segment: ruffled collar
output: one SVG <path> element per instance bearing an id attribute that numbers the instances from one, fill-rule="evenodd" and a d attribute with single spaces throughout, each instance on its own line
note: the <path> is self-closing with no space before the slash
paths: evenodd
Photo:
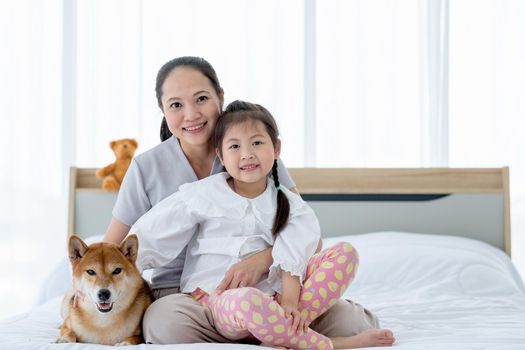
<path id="1" fill-rule="evenodd" d="M 231 189 L 228 183 L 228 180 L 231 176 L 226 172 L 224 172 L 216 175 L 217 177 L 214 188 L 222 198 L 217 201 L 218 206 L 227 201 L 242 203 L 244 208 L 248 207 L 250 203 L 255 212 L 258 212 L 266 214 L 274 214 L 276 206 L 276 190 L 267 178 L 267 185 L 264 191 L 258 196 L 254 198 L 247 198 L 240 195 Z M 219 199 L 218 195 L 217 199 Z"/>
<path id="2" fill-rule="evenodd" d="M 188 204 L 206 216 L 218 216 L 235 217 L 239 218 L 244 216 L 250 206 L 256 217 L 262 222 L 267 222 L 270 215 L 270 224 L 273 224 L 273 218 L 275 214 L 276 206 L 276 191 L 274 186 L 268 181 L 265 191 L 260 195 L 253 199 L 242 197 L 231 189 L 227 181 L 231 177 L 226 171 L 218 174 L 210 176 L 197 182 L 191 183 L 181 186 L 180 191 L 186 192 L 185 198 Z"/>

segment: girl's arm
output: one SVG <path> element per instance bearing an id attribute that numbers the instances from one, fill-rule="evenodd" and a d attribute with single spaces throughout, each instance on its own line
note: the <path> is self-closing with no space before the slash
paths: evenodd
<path id="1" fill-rule="evenodd" d="M 302 333 L 307 331 L 308 324 L 298 309 L 301 291 L 301 287 L 299 277 L 291 275 L 290 272 L 282 271 L 283 292 L 280 303 L 284 310 L 286 318 L 292 317 L 292 330 L 296 332 L 297 334 L 302 335 Z"/>
<path id="2" fill-rule="evenodd" d="M 292 316 L 292 329 L 301 334 L 308 326 L 307 322 L 298 310 L 301 291 L 301 281 L 306 275 L 309 259 L 314 255 L 320 239 L 320 229 L 318 221 L 312 209 L 302 201 L 298 201 L 297 197 L 290 196 L 290 215 L 288 223 L 277 236 L 273 248 L 273 256 L 274 260 L 269 272 L 269 282 L 273 289 L 277 291 L 282 291 L 282 296 L 280 303 L 286 314 Z"/>
<path id="3" fill-rule="evenodd" d="M 104 237 L 103 242 L 113 243 L 119 245 L 126 236 L 131 228 L 132 227 L 121 222 L 113 217 L 109 225 Z"/>
<path id="4" fill-rule="evenodd" d="M 322 249 L 323 244 L 322 239 L 319 239 L 318 244 L 316 249 L 316 253 L 320 252 Z M 298 191 L 297 187 L 294 187 L 289 189 L 290 191 L 295 193 L 299 195 L 300 195 L 299 191 Z"/>
<path id="5" fill-rule="evenodd" d="M 322 249 L 322 239 L 319 239 L 318 245 L 316 251 L 316 253 L 320 252 Z M 299 191 L 298 191 L 297 187 L 293 187 L 289 189 L 290 191 L 295 193 L 299 195 L 300 195 Z M 270 264 L 271 266 L 271 261 Z"/>

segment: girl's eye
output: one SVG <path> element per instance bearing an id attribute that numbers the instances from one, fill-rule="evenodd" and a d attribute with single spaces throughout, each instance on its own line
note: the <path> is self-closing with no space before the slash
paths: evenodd
<path id="1" fill-rule="evenodd" d="M 179 102 L 175 102 L 171 104 L 170 107 L 170 108 L 177 109 L 181 107 L 183 105 Z"/>
<path id="2" fill-rule="evenodd" d="M 264 143 L 261 141 L 254 141 L 253 144 L 255 146 L 261 145 Z"/>
<path id="3" fill-rule="evenodd" d="M 112 273 L 113 275 L 117 275 L 121 273 L 122 269 L 120 268 L 116 268 Z"/>
<path id="4" fill-rule="evenodd" d="M 208 100 L 208 96 L 199 96 L 197 99 L 198 102 L 202 102 Z"/>
<path id="5" fill-rule="evenodd" d="M 88 269 L 86 272 L 87 274 L 91 276 L 96 275 L 95 271 L 91 269 Z"/>
<path id="6" fill-rule="evenodd" d="M 232 149 L 238 149 L 239 147 L 239 145 L 233 144 L 234 145 L 230 145 L 229 148 Z"/>

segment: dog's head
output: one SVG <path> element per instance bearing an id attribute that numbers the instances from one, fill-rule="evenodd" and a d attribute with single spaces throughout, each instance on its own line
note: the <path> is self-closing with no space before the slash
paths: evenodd
<path id="1" fill-rule="evenodd" d="M 93 308 L 102 313 L 106 313 L 124 306 L 134 297 L 133 293 L 142 283 L 142 278 L 135 265 L 138 248 L 138 239 L 136 235 L 130 235 L 119 246 L 108 243 L 97 243 L 87 246 L 77 235 L 72 235 L 69 239 L 68 247 L 69 257 L 72 267 L 74 288 L 83 295 L 81 304 L 88 308 Z"/>

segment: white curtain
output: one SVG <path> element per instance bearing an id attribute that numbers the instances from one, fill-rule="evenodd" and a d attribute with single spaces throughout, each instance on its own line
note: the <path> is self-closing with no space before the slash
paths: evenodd
<path id="1" fill-rule="evenodd" d="M 205 57 L 214 67 L 225 90 L 226 103 L 239 99 L 257 102 L 268 107 L 278 120 L 286 145 L 283 152 L 293 165 L 301 165 L 303 157 L 302 147 L 303 85 L 303 2 L 299 0 L 233 0 L 223 1 L 203 0 L 199 1 L 187 0 L 180 1 L 162 0 L 152 2 L 137 0 L 92 0 L 77 2 L 77 62 L 78 76 L 75 88 L 77 92 L 76 112 L 78 149 L 76 155 L 76 163 L 81 166 L 98 166 L 111 161 L 113 155 L 108 146 L 110 140 L 123 137 L 133 137 L 139 140 L 139 153 L 159 143 L 159 129 L 162 115 L 155 99 L 155 77 L 160 66 L 175 57 L 188 55 Z"/>
<path id="2" fill-rule="evenodd" d="M 461 1 L 405 0 L 401 1 L 381 0 L 223 0 L 155 0 L 21 0 L 0 2 L 0 35 L 3 53 L 0 57 L 0 266 L 0 299 L 9 300 L 0 317 L 23 311 L 31 305 L 35 290 L 52 264 L 65 255 L 67 171 L 68 166 L 100 167 L 114 160 L 108 142 L 119 137 L 136 137 L 140 153 L 157 144 L 161 115 L 154 94 L 156 72 L 164 62 L 181 55 L 202 55 L 215 67 L 226 93 L 226 103 L 238 98 L 261 103 L 270 109 L 279 123 L 283 141 L 283 158 L 288 166 L 313 165 L 323 167 L 511 166 L 512 215 L 514 258 L 525 275 L 525 254 L 519 250 L 525 238 L 525 197 L 523 149 L 525 78 L 525 26 L 519 15 L 525 13 L 523 0 L 467 0 Z"/>
<path id="3" fill-rule="evenodd" d="M 35 292 L 49 268 L 64 255 L 66 218 L 64 165 L 62 160 L 63 138 L 62 120 L 62 2 L 58 0 L 41 1 L 33 0 L 1 1 L 0 4 L 0 103 L 0 300 L 4 301 L 0 314 L 2 318 L 14 313 L 24 311 L 31 306 L 35 296 Z"/>
<path id="4" fill-rule="evenodd" d="M 422 153 L 420 127 L 422 120 L 420 115 L 421 105 L 421 66 L 420 21 L 418 0 L 395 1 L 383 0 L 359 1 L 327 0 L 317 2 L 317 62 L 316 165 L 322 167 L 346 166 L 359 167 L 416 167 L 421 165 Z"/>

